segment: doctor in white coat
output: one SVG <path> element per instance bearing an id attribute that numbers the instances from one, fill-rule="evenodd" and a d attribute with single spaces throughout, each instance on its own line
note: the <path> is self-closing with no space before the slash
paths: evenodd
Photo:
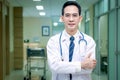
<path id="1" fill-rule="evenodd" d="M 75 1 L 69 1 L 65 2 L 62 8 L 62 14 L 61 18 L 64 23 L 65 27 L 65 29 L 60 33 L 55 35 L 50 38 L 47 44 L 47 54 L 48 64 L 52 73 L 52 80 L 91 80 L 91 74 L 93 69 L 95 68 L 96 64 L 95 53 L 95 49 L 96 45 L 95 42 L 92 37 L 89 36 L 84 33 L 80 32 L 78 29 L 78 25 L 82 18 L 81 15 L 81 8 L 79 4 Z M 71 36 L 75 38 L 73 40 L 74 48 L 73 45 L 71 49 L 72 51 L 72 58 L 70 61 L 70 38 Z"/>

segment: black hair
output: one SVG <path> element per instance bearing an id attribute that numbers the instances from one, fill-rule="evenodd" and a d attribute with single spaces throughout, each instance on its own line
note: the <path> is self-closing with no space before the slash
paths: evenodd
<path id="1" fill-rule="evenodd" d="M 77 7 L 79 12 L 79 15 L 81 15 L 81 6 L 75 1 L 68 1 L 64 3 L 62 9 L 62 15 L 64 15 L 64 9 L 68 6 L 73 5 Z"/>

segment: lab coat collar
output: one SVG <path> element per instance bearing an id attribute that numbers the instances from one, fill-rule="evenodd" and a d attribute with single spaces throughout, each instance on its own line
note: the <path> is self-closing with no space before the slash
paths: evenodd
<path id="1" fill-rule="evenodd" d="M 63 35 L 62 41 L 67 41 L 65 40 L 69 41 L 70 36 L 71 37 L 66 31 L 67 30 L 63 30 L 62 37 Z M 79 31 L 78 29 L 75 35 L 73 35 L 75 39 L 75 41 L 78 37 L 80 40 L 81 36 Z"/>

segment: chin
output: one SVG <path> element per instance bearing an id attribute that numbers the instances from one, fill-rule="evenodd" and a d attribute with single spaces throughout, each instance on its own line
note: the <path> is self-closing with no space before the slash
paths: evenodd
<path id="1" fill-rule="evenodd" d="M 74 30 L 76 28 L 74 27 L 69 27 L 70 30 Z"/>

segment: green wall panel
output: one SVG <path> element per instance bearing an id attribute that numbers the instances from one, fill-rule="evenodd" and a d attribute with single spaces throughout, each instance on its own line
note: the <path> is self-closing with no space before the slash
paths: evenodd
<path id="1" fill-rule="evenodd" d="M 120 80 L 120 75 L 119 77 L 120 73 L 120 14 L 119 16 L 120 12 L 120 8 L 118 11 L 118 80 Z"/>
<path id="2" fill-rule="evenodd" d="M 109 71 L 108 69 L 109 75 L 109 80 L 116 80 L 115 77 L 116 73 L 115 70 L 116 66 L 115 68 L 116 63 L 115 58 L 116 60 L 115 55 L 115 51 L 114 53 L 115 49 L 115 22 L 116 24 L 115 19 L 115 11 L 114 11 L 110 13 L 109 14 L 109 50 L 108 51 L 109 55 L 108 53 L 109 59 L 108 63 L 109 63 L 108 67 Z"/>

